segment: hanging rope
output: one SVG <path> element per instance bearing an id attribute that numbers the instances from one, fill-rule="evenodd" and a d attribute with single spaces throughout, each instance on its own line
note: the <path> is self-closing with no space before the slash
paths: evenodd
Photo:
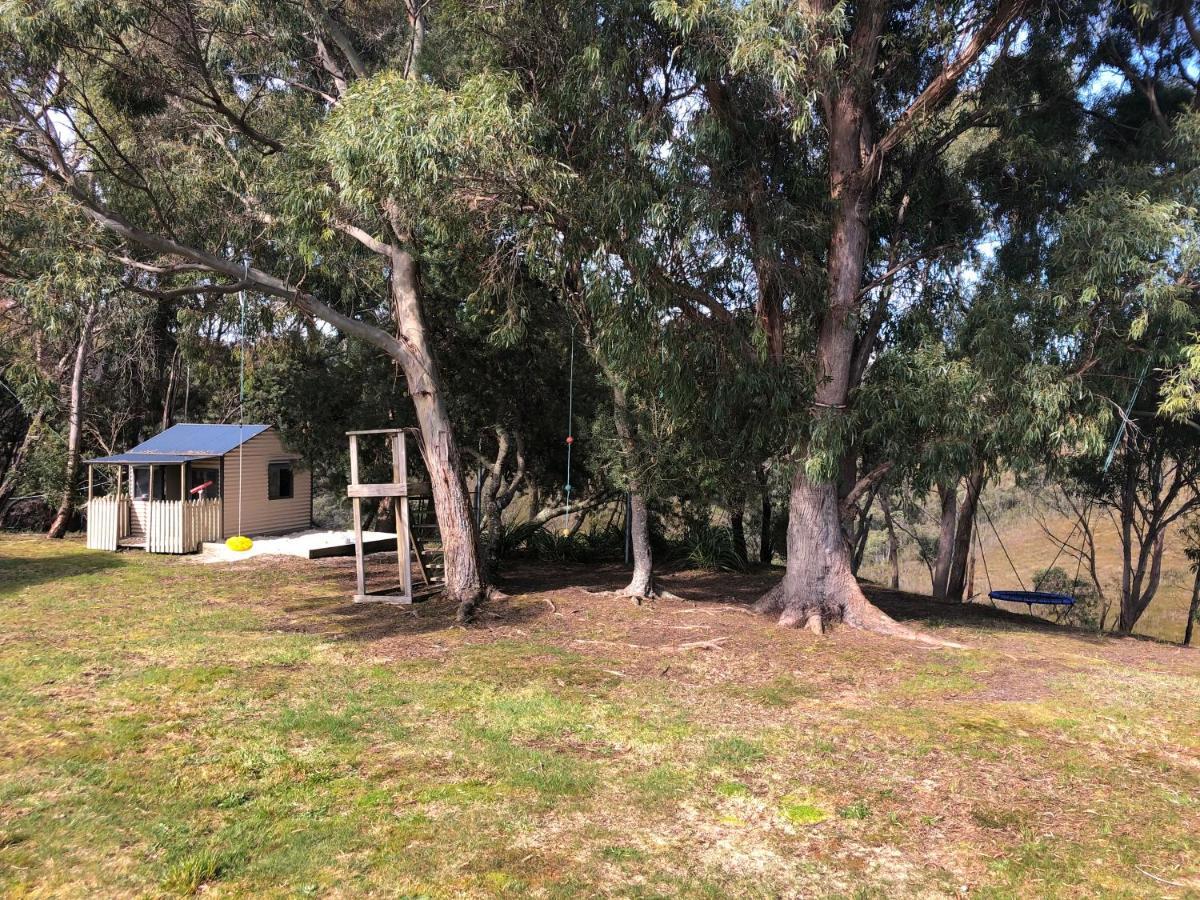
<path id="1" fill-rule="evenodd" d="M 989 600 L 995 607 L 995 603 L 990 596 L 993 590 L 992 582 L 990 577 L 990 573 L 983 547 L 982 541 L 980 535 L 980 529 L 976 527 L 972 529 L 973 535 L 979 556 L 983 566 L 988 587 L 988 592 Z"/>
<path id="2" fill-rule="evenodd" d="M 244 429 L 244 379 L 246 343 L 245 337 L 246 290 L 244 286 L 248 279 L 249 255 L 243 255 L 243 286 L 239 294 L 239 318 L 238 341 L 239 376 L 238 435 L 238 469 L 237 534 L 226 541 L 226 547 L 237 552 L 245 552 L 253 547 L 253 542 L 243 534 L 242 523 L 243 485 L 244 466 L 243 461 Z"/>
<path id="3" fill-rule="evenodd" d="M 243 458 L 244 402 L 245 325 L 246 292 L 244 286 L 239 293 L 239 400 L 238 415 L 239 419 L 238 472 L 238 535 L 243 535 L 242 523 L 243 475 L 244 471 Z M 243 259 L 243 283 L 248 273 L 248 260 Z"/>
<path id="4" fill-rule="evenodd" d="M 566 481 L 564 486 L 565 498 L 565 523 L 564 534 L 570 534 L 570 519 L 571 497 L 573 489 L 571 481 L 571 468 L 573 439 L 573 396 L 575 345 L 575 327 L 572 326 L 570 341 L 569 365 L 568 400 L 568 423 L 566 440 Z"/>
<path id="5" fill-rule="evenodd" d="M 1003 542 L 986 507 L 983 503 L 980 496 L 979 501 L 980 508 L 984 513 L 996 539 L 1006 558 L 1023 591 L 1026 590 L 1025 586 L 1019 572 L 1016 567 Z"/>

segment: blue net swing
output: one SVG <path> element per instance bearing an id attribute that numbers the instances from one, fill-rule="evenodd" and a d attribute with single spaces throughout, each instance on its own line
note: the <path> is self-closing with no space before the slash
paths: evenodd
<path id="1" fill-rule="evenodd" d="M 998 532 L 986 507 L 979 498 L 978 503 L 1015 577 L 1020 585 L 1020 589 L 997 589 L 993 588 L 981 540 L 975 528 L 975 538 L 988 583 L 988 598 L 994 601 L 1025 603 L 1032 615 L 1033 606 L 1037 605 L 1070 609 L 1077 602 L 1074 596 L 1064 593 L 1040 590 L 1041 583 L 1067 548 L 1072 537 L 1090 511 L 1090 504 L 1086 507 L 1065 539 L 1061 541 L 1058 552 L 1031 590 L 1026 589 L 1024 582 Z M 1077 567 L 1073 583 L 1077 585 L 1083 558 L 1082 548 L 1077 557 Z"/>

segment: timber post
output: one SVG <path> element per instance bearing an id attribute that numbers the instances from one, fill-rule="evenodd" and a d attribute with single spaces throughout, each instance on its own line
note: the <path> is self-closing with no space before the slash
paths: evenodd
<path id="1" fill-rule="evenodd" d="M 413 601 L 411 577 L 411 547 L 409 535 L 407 464 L 405 437 L 403 429 L 377 429 L 348 432 L 350 457 L 350 482 L 347 488 L 347 495 L 352 501 L 355 545 L 356 592 L 353 598 L 355 602 L 380 602 L 410 605 Z M 363 547 L 361 502 L 363 498 L 392 498 L 395 517 L 397 559 L 399 582 L 398 593 L 384 592 L 368 592 L 366 588 L 365 556 Z M 367 435 L 385 435 L 390 443 L 391 469 L 391 483 L 364 483 L 360 481 L 359 448 L 358 437 Z"/>

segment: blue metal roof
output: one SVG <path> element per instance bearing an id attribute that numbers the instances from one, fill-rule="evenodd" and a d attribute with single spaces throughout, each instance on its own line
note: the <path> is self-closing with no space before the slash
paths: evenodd
<path id="1" fill-rule="evenodd" d="M 122 454 L 88 460 L 87 463 L 112 464 L 176 464 L 199 458 L 221 457 L 268 429 L 270 425 L 256 424 L 177 424 Z"/>
<path id="2" fill-rule="evenodd" d="M 178 464 L 207 457 L 207 454 L 191 454 L 187 455 L 177 454 L 139 453 L 130 452 L 124 454 L 120 454 L 86 460 L 86 464 L 110 464 L 155 465 Z"/>

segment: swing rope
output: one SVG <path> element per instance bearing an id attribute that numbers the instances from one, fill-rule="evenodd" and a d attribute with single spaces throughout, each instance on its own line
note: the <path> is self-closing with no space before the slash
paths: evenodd
<path id="1" fill-rule="evenodd" d="M 244 399 L 245 328 L 245 308 L 246 304 L 245 287 L 239 293 L 239 401 L 238 414 L 239 418 L 238 473 L 238 536 L 243 535 L 242 522 L 243 476 L 244 470 L 243 459 Z M 243 260 L 244 266 L 243 283 L 248 273 L 248 261 Z"/>
<path id="2" fill-rule="evenodd" d="M 980 558 L 983 566 L 988 587 L 988 591 L 989 601 L 995 606 L 994 600 L 992 600 L 990 596 L 993 590 L 993 587 L 989 569 L 983 547 L 982 542 L 978 528 L 973 528 L 973 535 Z"/>
<path id="3" fill-rule="evenodd" d="M 237 534 L 226 541 L 226 546 L 236 552 L 244 552 L 250 550 L 254 543 L 243 534 L 242 518 L 244 465 L 243 460 L 244 432 L 245 360 L 246 344 L 245 339 L 246 293 L 245 285 L 248 280 L 249 258 L 248 254 L 243 256 L 243 286 L 239 293 L 239 318 L 238 341 L 239 378 L 238 429 L 238 488 L 237 511 Z"/>
<path id="4" fill-rule="evenodd" d="M 571 466 L 573 442 L 573 398 L 574 376 L 575 342 L 575 328 L 573 324 L 571 331 L 569 361 L 568 404 L 568 423 L 566 440 L 566 481 L 564 486 L 565 498 L 565 523 L 564 534 L 570 534 L 571 498 L 573 487 L 571 481 Z"/>
<path id="5" fill-rule="evenodd" d="M 1010 566 L 1017 578 L 1023 592 L 1026 590 L 1023 580 L 1004 544 L 985 505 L 980 496 L 979 501 L 979 506 L 984 513 L 990 527 Z"/>

